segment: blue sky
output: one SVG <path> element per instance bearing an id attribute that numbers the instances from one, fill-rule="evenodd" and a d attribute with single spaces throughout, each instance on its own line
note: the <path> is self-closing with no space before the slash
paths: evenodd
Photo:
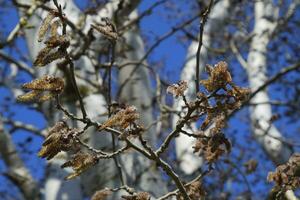
<path id="1" fill-rule="evenodd" d="M 254 142 L 248 142 L 253 140 L 249 130 L 248 110 L 244 109 L 234 118 L 229 123 L 230 129 L 228 132 L 230 138 L 235 146 L 242 146 L 246 145 L 252 151 L 246 153 L 242 160 L 246 161 L 250 158 L 255 158 L 260 161 L 264 161 L 264 165 L 259 165 L 258 168 L 262 177 L 258 184 L 252 184 L 253 191 L 265 190 L 265 180 L 267 172 L 275 167 L 271 162 L 265 162 L 267 160 L 261 148 Z M 179 75 L 184 63 L 188 42 L 180 42 L 180 33 L 165 41 L 149 56 L 149 64 L 155 64 L 159 63 L 159 68 L 162 78 L 172 83 L 179 80 Z M 42 138 L 35 137 L 30 133 L 21 130 L 15 132 L 12 136 L 14 141 L 18 144 L 18 149 L 21 153 L 22 158 L 31 171 L 33 175 L 37 180 L 41 180 L 43 176 L 45 161 L 31 154 L 32 152 L 36 153 L 39 149 L 42 142 Z M 164 7 L 160 7 L 156 8 L 153 14 L 146 17 L 140 24 L 143 37 L 147 40 L 146 47 L 151 46 L 157 36 L 168 32 L 174 24 L 182 19 L 181 17 L 186 18 L 190 16 L 181 16 L 176 19 L 172 18 L 168 20 Z M 9 106 L 8 111 L 1 110 L 5 117 L 14 112 L 13 119 L 22 121 L 36 126 L 41 129 L 45 128 L 46 123 L 41 114 L 29 109 L 23 105 Z M 0 35 L 1 39 L 6 38 L 8 33 L 14 28 L 18 21 L 17 11 L 11 8 L 5 10 L 1 7 L 0 17 L 1 25 L 0 27 L 7 35 Z M 19 60 L 24 60 L 17 51 L 27 52 L 26 44 L 22 38 L 16 40 L 17 49 L 11 49 L 5 48 L 4 51 Z M 245 76 L 244 72 L 235 60 L 231 64 L 236 67 L 232 70 L 234 79 L 238 83 L 242 83 Z M 6 179 L 0 176 L 0 191 L 5 188 L 9 187 L 9 191 L 14 194 L 16 190 Z M 0 87 L 0 109 L 4 109 L 2 105 L 7 101 L 3 100 L 11 95 L 6 88 Z M 288 126 L 283 122 L 276 122 L 281 131 L 289 133 L 290 132 L 294 133 L 296 126 Z M 139 8 L 141 12 L 151 6 L 153 1 L 143 0 Z M 232 184 L 228 182 L 228 189 L 235 188 L 237 193 L 245 189 L 238 186 L 234 180 Z M 20 84 L 30 80 L 30 77 L 23 72 L 18 77 Z M 0 67 L 1 73 L 9 73 L 3 71 L 7 64 L 0 60 Z M 182 9 L 186 11 L 190 9 L 186 3 L 179 3 Z M 233 158 L 238 157 L 240 152 L 235 150 L 229 155 Z M 0 172 L 3 173 L 6 169 L 2 161 L 0 164 Z M 79 6 L 84 7 L 86 1 L 77 0 Z M 281 98 L 280 94 L 273 93 L 273 98 Z M 252 175 L 247 177 L 250 182 L 256 178 Z M 28 153 L 19 146 L 25 146 Z M 285 61 L 281 61 L 279 65 L 285 65 Z M 8 4 L 10 1 L 6 1 Z"/>

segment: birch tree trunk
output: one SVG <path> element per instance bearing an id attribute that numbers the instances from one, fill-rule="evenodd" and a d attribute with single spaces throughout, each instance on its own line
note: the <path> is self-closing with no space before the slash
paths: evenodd
<path id="1" fill-rule="evenodd" d="M 267 63 L 266 59 L 267 47 L 274 29 L 277 25 L 275 21 L 270 20 L 276 12 L 276 10 L 271 1 L 259 1 L 255 3 L 255 23 L 253 33 L 254 36 L 251 42 L 247 61 L 248 65 L 247 72 L 250 86 L 253 91 L 263 84 L 264 84 L 267 79 Z M 281 133 L 277 130 L 275 126 L 269 123 L 272 116 L 271 107 L 269 104 L 262 104 L 256 106 L 251 109 L 251 117 L 253 133 L 257 140 L 262 146 L 270 158 L 277 164 L 287 161 L 292 152 L 292 150 L 286 145 L 276 138 L 282 137 Z M 219 1 L 213 8 L 209 17 L 210 19 L 207 23 L 204 29 L 203 44 L 200 54 L 200 66 L 202 70 L 206 63 L 207 55 L 207 47 L 209 47 L 211 42 L 210 33 L 222 29 L 222 26 L 228 17 L 231 9 L 233 9 L 232 2 L 223 0 L 225 1 Z M 182 170 L 187 173 L 191 173 L 201 165 L 201 161 L 193 155 L 191 147 L 193 139 L 181 134 L 176 140 L 176 151 L 178 156 L 183 160 L 181 166 Z M 187 61 L 181 75 L 181 80 L 187 80 L 190 82 L 188 91 L 186 95 L 190 99 L 195 91 L 193 83 L 196 59 L 195 54 L 199 43 L 193 41 L 188 50 Z M 267 102 L 270 100 L 266 91 L 259 92 L 253 99 L 251 103 Z M 184 102 L 180 100 L 175 102 L 175 108 L 177 109 L 183 106 Z M 177 117 L 174 117 L 173 123 L 177 122 Z M 193 130 L 196 126 L 192 124 Z"/>
<path id="2" fill-rule="evenodd" d="M 154 126 L 149 126 L 154 122 L 152 106 L 153 94 L 150 85 L 149 70 L 142 65 L 129 64 L 119 70 L 119 84 L 120 86 L 124 85 L 120 94 L 120 101 L 126 103 L 131 104 L 136 106 L 141 118 L 139 119 L 144 128 L 151 127 L 144 133 L 143 137 L 154 147 L 156 143 L 156 135 Z M 151 166 L 151 162 L 141 155 L 135 153 L 132 155 L 122 155 L 122 159 L 124 164 L 125 169 L 130 176 L 127 181 L 135 186 L 136 184 L 141 191 L 149 191 L 152 195 L 157 196 L 164 194 L 167 191 L 161 175 L 155 167 Z M 125 59 L 121 59 L 119 63 L 139 63 L 145 54 L 145 47 L 139 31 L 138 26 L 134 26 L 133 28 L 124 34 L 125 42 L 133 49 L 125 52 Z M 131 13 L 128 19 L 134 19 L 138 17 L 137 11 Z M 133 72 L 137 66 L 137 70 L 133 73 Z M 127 161 L 131 159 L 131 163 Z M 130 163 L 129 165 L 124 163 Z"/>
<path id="3" fill-rule="evenodd" d="M 47 177 L 45 185 L 45 200 L 64 199 L 70 199 L 74 200 L 83 198 L 83 194 L 81 188 L 79 179 L 66 182 L 61 179 L 70 172 L 59 167 L 67 160 L 67 155 L 61 154 L 58 158 L 52 159 L 47 168 Z M 153 193 L 161 194 L 165 191 L 159 175 L 142 156 L 128 154 L 125 159 L 125 168 L 127 169 L 130 182 L 134 186 L 141 190 L 149 191 Z M 147 71 L 140 68 L 136 74 L 142 78 L 133 84 L 131 83 L 129 88 L 126 86 L 122 97 L 129 95 L 129 99 L 122 98 L 124 101 L 131 100 L 138 94 L 139 97 L 132 102 L 143 112 L 141 121 L 147 126 L 152 122 L 151 95 Z M 94 190 L 106 187 L 114 187 L 119 186 L 118 173 L 112 161 L 100 161 L 98 169 L 93 169 L 93 171 L 83 176 L 83 187 L 86 194 L 91 195 Z M 30 18 L 29 23 L 36 27 L 26 31 L 26 38 L 30 52 L 31 58 L 34 59 L 42 46 L 36 38 L 40 23 L 42 18 L 46 17 L 47 12 L 39 10 Z M 86 110 L 90 118 L 102 122 L 104 118 L 99 118 L 98 115 L 105 112 L 107 103 L 102 95 L 91 92 L 85 98 Z M 91 24 L 95 21 L 100 21 L 101 17 L 107 17 L 112 18 L 113 14 L 118 9 L 119 1 L 113 1 L 106 4 L 104 8 L 99 11 L 97 17 L 87 16 L 83 30 L 87 32 Z M 132 31 L 125 36 L 134 48 L 135 50 L 127 54 L 130 60 L 138 60 L 143 56 L 144 48 L 142 40 L 137 31 Z M 64 8 L 64 12 L 70 21 L 76 25 L 81 15 L 80 11 L 76 6 L 73 1 L 58 1 Z M 107 147 L 111 143 L 111 139 L 105 135 L 95 136 L 95 130 L 89 130 L 90 134 L 90 142 L 94 147 L 99 148 Z M 76 62 L 74 65 L 85 69 L 79 74 L 87 74 L 82 77 L 92 79 L 90 74 L 95 73 L 90 60 L 84 57 Z M 119 15 L 127 15 L 138 5 L 139 1 L 123 1 L 125 7 Z M 51 105 L 44 106 L 45 113 L 51 113 L 49 117 L 49 126 L 53 125 L 56 121 L 63 117 L 52 113 L 54 113 Z M 53 66 L 37 71 L 38 75 L 45 74 L 51 74 L 57 69 Z M 78 110 L 74 109 L 75 107 L 74 103 L 66 102 L 65 105 L 72 113 L 80 115 Z M 145 137 L 155 144 L 155 136 L 152 127 L 149 134 Z M 133 69 L 130 66 L 119 73 L 127 76 L 128 69 Z M 21 15 L 25 15 L 26 11 L 20 10 Z M 94 44 L 96 51 L 100 47 Z M 82 80 L 79 84 L 88 84 Z M 141 175 L 138 181 L 135 178 Z M 140 91 L 145 91 L 141 96 Z M 27 3 L 21 1 L 18 3 Z M 89 88 L 94 86 L 85 86 Z M 136 13 L 133 17 L 137 17 Z M 145 174 L 144 170 L 148 171 Z"/>
<path id="4" fill-rule="evenodd" d="M 46 178 L 44 192 L 44 196 L 46 200 L 50 200 L 63 199 L 65 200 L 70 199 L 79 200 L 83 197 L 80 185 L 80 181 L 78 179 L 69 182 L 63 181 L 63 177 L 67 176 L 70 172 L 70 170 L 63 170 L 60 166 L 67 160 L 67 156 L 64 152 L 60 157 L 52 160 L 48 163 L 46 170 Z M 42 49 L 43 45 L 42 43 L 38 43 L 37 38 L 38 32 L 41 22 L 41 20 L 47 16 L 48 12 L 39 9 L 32 11 L 32 15 L 28 20 L 28 24 L 32 25 L 34 28 L 25 30 L 25 35 L 28 48 L 31 59 L 34 60 L 41 49 Z M 53 110 L 54 106 L 50 103 L 45 103 L 43 106 L 43 111 L 48 118 L 48 127 L 51 127 L 56 122 L 60 119 L 62 119 L 62 116 L 60 112 L 56 112 Z M 72 1 L 62 1 L 58 3 L 67 5 L 64 10 L 71 21 L 79 19 L 79 15 L 80 11 Z M 53 65 L 35 70 L 36 76 L 39 77 L 45 74 L 54 74 L 55 69 L 57 68 Z M 26 17 L 28 10 L 26 9 L 19 9 L 20 17 Z M 37 7 L 38 2 L 31 2 L 30 7 L 31 5 L 32 10 L 35 6 Z M 72 105 L 68 105 L 66 106 L 68 109 L 73 108 L 70 112 L 74 112 L 74 104 Z M 27 5 L 28 1 L 19 0 L 18 3 Z M 55 8 L 51 1 L 48 5 L 53 8 Z"/>
<path id="5" fill-rule="evenodd" d="M 221 0 L 215 5 L 213 7 L 211 11 L 207 22 L 204 28 L 203 41 L 203 45 L 200 52 L 200 72 L 202 72 L 204 68 L 207 63 L 208 57 L 208 49 L 211 45 L 212 39 L 213 39 L 211 35 L 218 30 L 221 30 L 224 24 L 224 21 L 228 18 L 230 11 L 234 7 L 230 1 L 231 0 Z M 192 147 L 194 145 L 195 139 L 182 134 L 180 134 L 176 139 L 176 150 L 177 156 L 180 161 L 180 168 L 187 174 L 191 174 L 201 166 L 203 162 L 202 158 L 194 154 Z M 192 42 L 188 49 L 187 54 L 186 62 L 182 71 L 180 78 L 180 80 L 184 80 L 188 81 L 189 88 L 187 89 L 186 94 L 187 99 L 195 99 L 195 77 L 196 55 L 198 44 L 197 40 Z M 179 111 L 185 105 L 183 100 L 179 99 L 174 101 L 174 108 Z M 178 116 L 173 116 L 173 127 L 175 127 L 178 120 Z M 194 131 L 198 130 L 193 122 L 190 127 Z M 185 129 L 189 129 L 186 126 Z"/>
<path id="6" fill-rule="evenodd" d="M 152 103 L 153 94 L 150 87 L 149 72 L 146 68 L 141 65 L 130 64 L 121 68 L 118 75 L 118 82 L 122 89 L 119 98 L 118 102 L 136 106 L 137 110 L 140 114 L 140 123 L 146 128 L 153 122 Z M 165 185 L 162 181 L 161 175 L 155 167 L 151 166 L 151 162 L 137 152 L 131 152 L 120 155 L 119 163 L 122 168 L 122 174 L 126 184 L 137 189 L 137 191 L 146 191 L 155 196 L 162 195 L 166 190 Z M 89 177 L 85 182 L 91 190 L 92 188 L 115 187 L 120 187 L 120 176 L 113 160 L 106 160 L 99 163 L 100 166 L 97 170 L 97 174 L 94 170 L 90 172 Z M 130 50 L 125 51 L 125 58 L 121 58 L 116 61 L 119 66 L 126 63 L 138 63 L 143 57 L 145 53 L 144 45 L 137 26 L 135 26 L 128 31 L 123 35 L 124 43 L 117 44 L 117 49 L 123 48 L 120 45 L 130 46 Z M 99 148 L 99 143 L 102 148 L 113 142 L 110 137 L 101 136 L 93 139 L 93 143 Z M 146 131 L 144 137 L 150 144 L 155 145 L 156 141 L 156 137 L 154 127 L 152 127 Z M 129 20 L 133 20 L 139 16 L 136 10 L 129 15 Z M 114 193 L 109 199 L 119 199 L 121 193 Z M 138 68 L 133 74 L 132 72 L 137 66 Z"/>
<path id="7" fill-rule="evenodd" d="M 250 45 L 250 49 L 247 61 L 248 66 L 247 70 L 249 83 L 252 91 L 254 91 L 268 80 L 267 73 L 267 48 L 271 38 L 271 36 L 276 26 L 276 19 L 274 15 L 277 11 L 270 0 L 265 1 L 256 1 L 254 9 L 255 17 L 255 21 L 253 33 L 254 35 Z M 293 150 L 276 138 L 280 138 L 283 136 L 274 125 L 269 122 L 272 117 L 272 110 L 270 104 L 259 104 L 261 102 L 269 102 L 270 98 L 266 90 L 263 90 L 255 95 L 251 101 L 251 103 L 257 104 L 250 109 L 250 116 L 252 124 L 252 130 L 255 137 L 272 161 L 277 165 L 281 164 L 287 161 L 292 153 Z"/>

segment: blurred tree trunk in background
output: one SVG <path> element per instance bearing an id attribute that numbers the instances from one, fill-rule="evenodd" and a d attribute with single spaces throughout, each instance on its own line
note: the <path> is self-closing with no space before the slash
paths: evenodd
<path id="1" fill-rule="evenodd" d="M 53 200 L 79 200 L 91 197 L 96 192 L 105 188 L 114 192 L 107 199 L 120 199 L 122 195 L 134 195 L 127 199 L 149 198 L 143 192 L 148 192 L 155 199 L 201 199 L 205 193 L 208 199 L 250 198 L 259 199 L 267 197 L 271 186 L 265 183 L 268 171 L 274 171 L 276 166 L 286 164 L 293 153 L 299 151 L 297 132 L 300 109 L 299 86 L 300 81 L 299 38 L 299 1 L 265 1 L 213 0 L 156 1 L 122 0 L 77 2 L 73 0 L 33 1 L 15 0 L 11 2 L 0 2 L 3 11 L 13 5 L 19 14 L 19 22 L 3 40 L 4 31 L 0 33 L 0 86 L 10 91 L 11 99 L 0 98 L 0 154 L 5 167 L 0 172 L 21 192 L 12 198 L 34 200 L 38 199 Z M 19 143 L 15 141 L 15 131 L 21 129 L 33 134 L 37 138 L 45 138 L 49 129 L 61 120 L 66 120 L 69 126 L 85 132 L 80 138 L 81 151 L 96 151 L 105 158 L 97 160 L 98 164 L 89 168 L 77 178 L 69 181 L 63 179 L 75 170 L 61 168 L 62 164 L 73 158 L 70 153 L 62 152 L 46 163 L 45 173 L 40 181 L 35 180 L 35 172 L 31 172 Z M 212 111 L 222 101 L 216 100 L 207 109 L 213 113 L 208 125 L 201 136 L 201 124 L 205 113 L 201 107 L 190 112 L 200 99 L 198 92 L 207 95 L 207 102 L 222 89 L 226 92 L 230 92 L 223 88 L 210 92 L 202 81 L 200 91 L 196 92 L 196 60 L 199 59 L 200 80 L 206 79 L 205 65 L 214 65 L 220 61 L 227 61 L 233 81 L 230 90 L 244 90 L 233 86 L 233 82 L 240 86 L 248 86 L 252 93 L 239 107 L 248 109 L 238 113 L 238 109 L 224 115 L 227 126 L 222 132 L 223 138 L 217 138 L 212 142 L 219 142 L 223 148 L 217 158 L 231 147 L 231 153 L 210 163 L 207 158 L 204 140 L 213 137 L 208 134 L 218 128 L 218 116 Z M 57 19 L 66 24 L 66 34 L 70 42 L 64 61 L 55 61 L 44 67 L 30 67 L 47 43 L 38 41 L 41 23 L 51 13 L 55 13 Z M 24 93 L 19 85 L 27 78 L 36 79 L 45 75 L 64 77 L 65 88 L 59 98 L 52 101 L 23 105 L 16 101 L 16 97 Z M 140 115 L 139 125 L 132 123 L 122 131 L 112 128 L 100 129 L 107 120 L 132 104 Z M 41 113 L 46 121 L 46 130 L 41 130 L 26 122 L 15 120 L 14 115 L 9 112 L 21 105 Z M 180 91 L 179 83 L 171 86 L 178 93 L 172 101 L 167 95 L 170 90 L 171 80 L 177 79 L 177 74 L 180 80 L 187 82 L 188 89 Z M 286 199 L 297 199 L 290 187 L 277 185 L 276 195 L 285 194 Z M 172 77 L 166 77 L 165 72 L 171 68 L 164 59 L 165 54 L 174 59 L 178 66 L 183 65 L 182 69 L 172 68 Z M 28 50 L 27 55 L 15 56 L 21 52 L 16 42 L 20 38 L 25 38 Z M 183 47 L 186 55 L 182 64 L 176 50 Z M 78 93 L 75 89 L 70 62 L 74 64 Z M 194 152 L 201 138 L 203 143 L 199 155 Z M 159 47 L 165 41 L 172 41 L 175 46 Z M 60 5 L 64 16 L 60 16 L 56 3 Z M 80 10 L 78 4 L 85 4 L 88 9 Z M 156 18 L 148 23 L 147 18 L 153 14 Z M 117 39 L 110 38 L 110 33 L 119 35 Z M 65 34 L 62 26 L 58 28 L 59 34 Z M 68 114 L 58 107 L 58 100 Z M 276 173 L 286 174 L 276 167 Z M 144 4 L 151 5 L 142 12 Z M 101 151 L 116 154 L 109 156 Z M 259 145 L 265 154 L 260 154 Z M 139 134 L 130 133 L 136 129 Z M 242 185 L 237 190 L 234 185 Z M 225 95 L 218 94 L 221 100 Z M 208 71 L 209 78 L 213 71 Z M 121 150 L 126 144 L 128 148 Z M 254 174 L 249 179 L 248 174 Z M 143 25 L 144 20 L 149 24 Z"/>
<path id="2" fill-rule="evenodd" d="M 113 160 L 107 161 L 105 160 L 98 165 L 98 168 L 83 177 L 83 183 L 81 187 L 79 179 L 66 182 L 61 179 L 71 172 L 63 170 L 59 167 L 67 160 L 67 154 L 49 162 L 46 173 L 47 175 L 45 186 L 45 198 L 50 200 L 55 199 L 83 199 L 82 186 L 89 196 L 96 190 L 102 187 L 117 187 L 119 180 L 118 170 L 114 166 Z M 161 182 L 161 177 L 153 168 L 147 169 L 150 164 L 141 156 L 129 154 L 124 156 L 124 171 L 130 185 L 141 190 L 150 191 L 157 195 L 166 192 Z M 152 99 L 148 76 L 149 76 L 145 68 L 139 67 L 133 78 L 124 88 L 121 97 L 122 102 L 134 105 L 143 113 L 142 120 L 146 128 L 152 121 L 152 114 L 151 103 Z M 97 117 L 100 114 L 106 112 L 106 101 L 103 95 L 93 93 L 98 90 L 92 85 L 85 81 L 85 79 L 95 79 L 96 72 L 91 61 L 84 57 L 74 63 L 78 69 L 76 73 L 81 74 L 83 79 L 80 83 L 80 87 L 89 89 L 90 90 L 84 99 L 88 115 L 93 119 L 104 121 L 105 119 Z M 36 28 L 26 31 L 26 38 L 32 60 L 36 58 L 37 54 L 41 48 L 41 44 L 36 40 L 38 32 L 40 26 L 41 18 L 45 18 L 48 12 L 37 10 L 36 15 L 31 17 L 29 23 Z M 131 46 L 133 50 L 128 52 L 125 59 L 122 60 L 123 63 L 134 61 L 138 61 L 143 55 L 144 50 L 143 43 L 137 29 L 125 34 L 126 43 Z M 118 8 L 119 2 L 116 1 L 106 4 L 92 19 L 87 18 L 83 29 L 87 31 L 90 24 L 100 20 L 103 17 L 112 17 Z M 65 6 L 64 11 L 69 20 L 74 24 L 78 24 L 82 16 L 81 12 L 76 6 L 73 1 L 59 1 L 60 4 Z M 90 141 L 93 146 L 97 148 L 106 148 L 112 145 L 110 136 L 100 137 L 95 136 L 95 129 L 90 130 Z M 48 116 L 49 127 L 53 125 L 62 116 L 53 109 L 53 105 L 46 105 L 43 109 Z M 124 10 L 119 10 L 124 14 L 128 14 L 137 6 L 139 1 L 122 2 L 125 6 Z M 127 79 L 135 65 L 123 68 L 120 72 L 120 84 L 122 84 L 122 79 Z M 48 74 L 57 69 L 54 67 L 47 67 L 44 71 L 39 69 L 36 71 L 39 77 L 42 74 Z M 79 115 L 80 110 L 74 110 L 75 106 L 73 101 L 62 102 L 68 108 Z M 150 133 L 146 136 L 152 144 L 155 144 L 155 134 L 152 127 Z M 74 99 L 74 92 L 70 91 L 64 98 L 68 100 Z M 98 41 L 93 46 L 96 50 L 100 49 L 97 45 L 105 44 L 105 41 Z M 97 56 L 97 51 L 88 53 Z M 26 5 L 27 1 L 18 1 Z M 132 15 L 138 17 L 136 11 Z M 96 38 L 99 40 L 106 40 L 102 38 Z M 138 181 L 136 176 L 141 176 Z M 21 8 L 21 16 L 24 15 Z M 55 6 L 49 4 L 50 8 Z M 97 80 L 101 83 L 103 80 Z M 129 3 L 131 5 L 126 8 Z M 139 97 L 135 96 L 139 93 Z"/>

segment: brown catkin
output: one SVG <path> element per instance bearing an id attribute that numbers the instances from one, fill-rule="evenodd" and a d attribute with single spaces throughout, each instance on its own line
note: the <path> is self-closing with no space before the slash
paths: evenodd
<path id="1" fill-rule="evenodd" d="M 31 81 L 31 82 L 23 84 L 21 88 L 34 90 L 49 91 L 61 91 L 64 87 L 64 82 L 62 78 L 58 77 L 54 77 L 49 75 L 46 75 L 42 77 Z"/>
<path id="2" fill-rule="evenodd" d="M 61 24 L 59 20 L 55 20 L 51 25 L 50 34 L 52 37 L 59 35 L 58 34 L 58 29 L 61 25 Z"/>
<path id="3" fill-rule="evenodd" d="M 38 33 L 38 42 L 41 42 L 42 41 L 44 37 L 47 32 L 51 22 L 55 17 L 54 13 L 53 12 L 49 12 L 45 19 L 43 20 Z"/>
<path id="4" fill-rule="evenodd" d="M 25 94 L 21 95 L 17 97 L 17 101 L 20 102 L 26 103 L 27 102 L 34 102 L 38 97 L 41 93 L 41 91 L 37 91 L 36 90 L 29 92 Z"/>

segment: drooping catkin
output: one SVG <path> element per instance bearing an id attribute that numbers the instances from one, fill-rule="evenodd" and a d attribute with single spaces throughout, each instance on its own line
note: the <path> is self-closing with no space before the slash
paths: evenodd
<path id="1" fill-rule="evenodd" d="M 55 17 L 55 16 L 54 12 L 49 12 L 47 16 L 46 17 L 42 22 L 42 23 L 38 32 L 38 42 L 40 42 L 44 39 L 44 35 L 45 36 L 47 32 L 51 22 Z"/>

